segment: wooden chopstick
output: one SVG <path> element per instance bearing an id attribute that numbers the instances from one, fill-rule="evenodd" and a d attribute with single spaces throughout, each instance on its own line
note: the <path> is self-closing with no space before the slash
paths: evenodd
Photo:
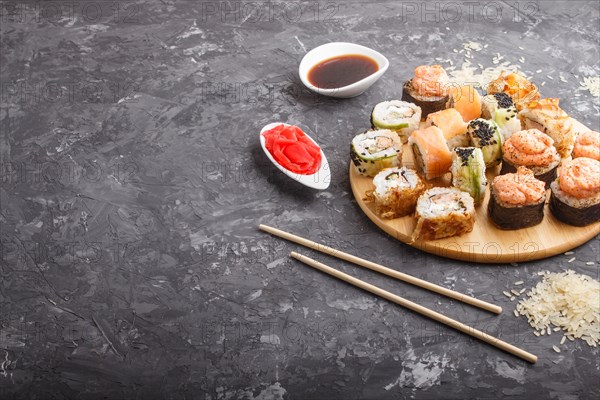
<path id="1" fill-rule="evenodd" d="M 497 314 L 502 313 L 502 308 L 498 306 L 446 288 L 384 266 L 332 248 L 327 246 L 269 226 L 260 224 L 259 229 L 274 235 L 318 251 L 375 271 L 394 278 L 454 299 L 491 312 Z"/>
<path id="2" fill-rule="evenodd" d="M 451 318 L 387 291 L 347 274 L 330 267 L 310 258 L 295 252 L 291 252 L 290 256 L 312 267 L 369 292 L 400 305 L 464 333 L 481 340 L 527 361 L 531 363 L 536 363 L 537 356 L 501 340 Z"/>

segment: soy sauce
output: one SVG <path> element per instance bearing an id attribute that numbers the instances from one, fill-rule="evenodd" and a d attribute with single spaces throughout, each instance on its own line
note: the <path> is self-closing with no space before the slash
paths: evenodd
<path id="1" fill-rule="evenodd" d="M 326 89 L 340 88 L 357 82 L 375 73 L 380 68 L 376 61 L 369 57 L 356 54 L 349 54 L 331 58 L 323 61 L 312 67 L 308 74 L 308 79 L 311 84 L 319 88 Z"/>

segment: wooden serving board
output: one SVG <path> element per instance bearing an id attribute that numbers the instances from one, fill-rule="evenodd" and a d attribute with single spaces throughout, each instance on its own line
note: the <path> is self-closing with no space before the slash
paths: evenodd
<path id="1" fill-rule="evenodd" d="M 383 219 L 376 215 L 374 205 L 364 200 L 365 192 L 374 188 L 371 178 L 360 175 L 356 171 L 351 161 L 349 170 L 350 182 L 355 199 L 365 214 L 377 225 L 386 232 L 397 239 L 414 247 L 435 255 L 464 261 L 486 263 L 499 263 L 520 262 L 545 258 L 568 251 L 590 240 L 600 233 L 600 222 L 584 227 L 574 227 L 558 221 L 551 213 L 548 207 L 550 193 L 548 189 L 544 220 L 538 226 L 510 231 L 500 230 L 488 219 L 487 210 L 491 181 L 499 171 L 499 167 L 487 171 L 488 187 L 486 196 L 481 205 L 476 208 L 476 221 L 473 231 L 464 235 L 431 241 L 419 240 L 411 243 L 411 238 L 416 222 L 415 216 L 410 216 L 394 219 Z M 412 152 L 408 145 L 404 145 L 403 154 L 403 166 L 414 167 Z M 431 186 L 450 186 L 450 173 L 447 176 L 430 182 Z M 578 132 L 590 130 L 582 124 L 573 120 L 575 128 Z"/>

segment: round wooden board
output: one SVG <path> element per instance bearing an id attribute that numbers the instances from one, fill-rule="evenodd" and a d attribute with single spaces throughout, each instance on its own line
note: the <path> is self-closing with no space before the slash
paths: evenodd
<path id="1" fill-rule="evenodd" d="M 554 218 L 546 203 L 544 220 L 537 226 L 518 230 L 506 231 L 498 229 L 487 217 L 487 207 L 489 196 L 489 189 L 485 198 L 476 211 L 476 221 L 473 231 L 464 235 L 431 241 L 419 240 L 411 243 L 411 236 L 416 224 L 414 216 L 392 219 L 382 219 L 374 213 L 374 204 L 364 201 L 365 192 L 373 189 L 372 179 L 358 174 L 350 161 L 349 173 L 350 182 L 355 199 L 365 214 L 383 230 L 397 239 L 414 247 L 439 256 L 471 262 L 488 263 L 500 263 L 519 262 L 546 258 L 572 249 L 590 240 L 600 233 L 600 222 L 584 227 L 574 227 L 563 223 Z M 405 145 L 403 151 L 403 166 L 413 167 L 412 151 Z M 449 173 L 446 177 L 429 182 L 434 186 L 450 186 Z M 575 129 L 580 132 L 590 130 L 574 119 Z M 500 169 L 496 168 L 486 172 L 489 183 Z"/>

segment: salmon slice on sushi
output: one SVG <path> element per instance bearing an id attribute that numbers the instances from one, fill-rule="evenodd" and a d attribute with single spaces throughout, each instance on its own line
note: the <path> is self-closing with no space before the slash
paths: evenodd
<path id="1" fill-rule="evenodd" d="M 591 224 L 600 220 L 600 161 L 585 157 L 580 157 L 566 162 L 559 168 L 558 177 L 551 185 L 550 210 L 555 217 L 564 223 L 575 226 L 585 226 Z"/>
<path id="2" fill-rule="evenodd" d="M 373 182 L 375 189 L 366 193 L 366 200 L 374 203 L 376 212 L 380 217 L 390 219 L 402 217 L 411 214 L 415 211 L 417 201 L 419 197 L 425 190 L 425 186 L 415 170 L 404 167 L 400 168 L 388 168 L 381 171 L 374 177 Z"/>
<path id="3" fill-rule="evenodd" d="M 499 228 L 505 230 L 513 230 L 520 229 L 537 225 L 543 220 L 544 214 L 544 208 L 546 197 L 546 191 L 544 182 L 536 179 L 532 171 L 524 167 L 519 167 L 516 173 L 511 173 L 497 176 L 493 179 L 491 187 L 491 194 L 488 205 L 488 215 L 492 222 Z"/>
<path id="4" fill-rule="evenodd" d="M 460 114 L 464 122 L 468 122 L 474 119 L 480 118 L 482 113 L 482 101 L 479 92 L 471 85 L 461 85 L 463 86 L 453 87 L 448 90 L 449 96 L 449 100 L 446 107 L 456 109 Z"/>
<path id="5" fill-rule="evenodd" d="M 417 130 L 412 133 L 408 141 L 409 145 L 412 150 L 417 170 L 423 174 L 427 180 L 430 180 L 445 175 L 450 169 L 452 162 L 452 156 L 447 144 L 442 130 L 434 126 L 423 129 Z"/>
<path id="6" fill-rule="evenodd" d="M 430 114 L 429 114 L 425 122 L 425 127 L 434 126 L 440 128 L 443 133 L 449 148 L 451 150 L 457 147 L 464 147 L 469 145 L 469 138 L 467 134 L 467 123 L 464 122 L 459 112 L 453 108 L 443 110 Z"/>
<path id="7" fill-rule="evenodd" d="M 426 240 L 435 240 L 464 234 L 473 230 L 475 219 L 475 212 L 473 199 L 470 195 L 455 188 L 436 187 L 427 190 L 420 196 L 417 202 L 416 210 L 417 224 L 412 237 L 413 241 L 421 239 Z"/>
<path id="8" fill-rule="evenodd" d="M 410 80 L 405 82 L 403 86 L 402 100 L 412 103 L 420 107 L 422 112 L 421 117 L 424 120 L 429 114 L 446 108 L 446 104 L 449 100 L 448 91 L 450 80 L 446 72 L 442 66 L 438 65 L 423 65 L 415 69 L 414 77 Z"/>
<path id="9" fill-rule="evenodd" d="M 536 129 L 520 131 L 509 138 L 503 145 L 503 159 L 502 163 L 501 174 L 516 172 L 518 167 L 522 166 L 526 167 L 533 172 L 535 177 L 545 183 L 547 189 L 550 187 L 550 183 L 556 178 L 557 171 L 561 158 L 554 146 L 554 142 L 552 138 Z"/>

